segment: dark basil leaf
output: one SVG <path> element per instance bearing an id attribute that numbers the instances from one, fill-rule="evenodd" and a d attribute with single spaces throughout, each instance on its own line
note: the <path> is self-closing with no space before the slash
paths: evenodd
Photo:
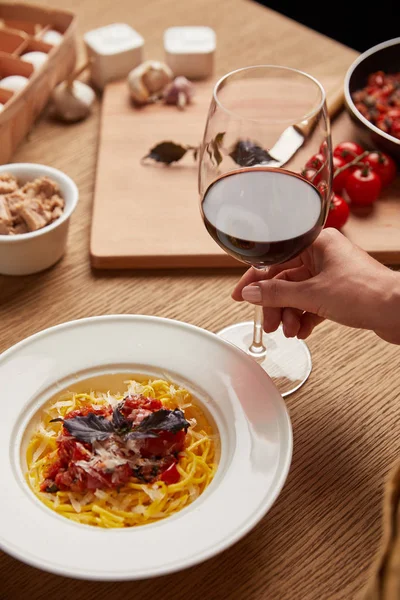
<path id="1" fill-rule="evenodd" d="M 46 487 L 45 490 L 48 493 L 54 493 L 58 491 L 59 490 L 58 486 L 54 483 L 52 483 L 52 484 Z"/>
<path id="2" fill-rule="evenodd" d="M 169 431 L 173 433 L 183 430 L 187 431 L 190 424 L 186 420 L 182 411 L 178 409 L 170 410 L 162 408 L 145 418 L 127 437 L 135 437 L 135 434 L 139 432 L 165 431 Z"/>
<path id="3" fill-rule="evenodd" d="M 235 145 L 229 156 L 240 166 L 245 167 L 249 167 L 267 163 L 275 160 L 269 153 L 268 151 L 248 140 L 239 140 Z"/>
<path id="4" fill-rule="evenodd" d="M 90 413 L 86 416 L 78 416 L 64 420 L 64 426 L 70 434 L 78 440 L 84 442 L 91 443 L 96 440 L 105 440 L 115 431 L 113 423 L 103 416 Z"/>
<path id="5" fill-rule="evenodd" d="M 114 426 L 115 430 L 126 432 L 130 430 L 131 428 L 131 424 L 124 416 L 120 411 L 117 405 L 113 410 L 113 415 L 112 422 Z"/>
<path id="6" fill-rule="evenodd" d="M 175 143 L 171 141 L 165 141 L 158 144 L 151 149 L 148 155 L 147 155 L 141 160 L 150 159 L 168 165 L 174 162 L 181 160 L 188 150 L 188 148 L 184 146 Z"/>

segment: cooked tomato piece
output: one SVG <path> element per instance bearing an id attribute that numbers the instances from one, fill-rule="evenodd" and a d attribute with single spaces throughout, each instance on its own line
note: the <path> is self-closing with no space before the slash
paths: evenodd
<path id="1" fill-rule="evenodd" d="M 161 474 L 160 479 L 166 483 L 167 485 L 176 483 L 180 480 L 180 475 L 177 469 L 176 464 L 177 463 L 173 463 Z"/>
<path id="2" fill-rule="evenodd" d="M 162 405 L 161 401 L 153 398 L 146 397 L 140 394 L 130 397 L 125 397 L 123 407 L 119 410 L 126 418 L 133 410 L 140 409 L 148 410 L 152 412 L 161 409 L 163 405 Z"/>
<path id="3" fill-rule="evenodd" d="M 183 430 L 175 434 L 168 431 L 164 431 L 160 432 L 157 438 L 148 438 L 144 440 L 141 446 L 141 455 L 146 458 L 155 457 L 155 456 L 160 457 L 166 456 L 177 453 L 183 450 L 186 434 Z"/>
<path id="4" fill-rule="evenodd" d="M 91 413 L 98 415 L 106 416 L 111 416 L 112 410 L 110 405 L 106 405 L 102 406 L 95 407 L 91 406 L 87 406 L 71 411 L 65 415 L 64 420 L 67 420 L 79 416 L 86 416 Z"/>

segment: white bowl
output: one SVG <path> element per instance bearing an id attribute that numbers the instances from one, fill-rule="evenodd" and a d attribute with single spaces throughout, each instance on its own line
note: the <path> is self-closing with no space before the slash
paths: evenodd
<path id="1" fill-rule="evenodd" d="M 0 274 L 7 275 L 25 275 L 35 273 L 46 269 L 55 264 L 63 256 L 66 246 L 70 218 L 77 204 L 79 196 L 78 188 L 71 178 L 59 170 L 45 165 L 32 163 L 12 163 L 0 166 L 0 173 L 8 172 L 16 176 L 19 182 L 23 184 L 38 177 L 47 176 L 57 182 L 60 187 L 61 193 L 65 201 L 65 205 L 63 213 L 56 221 L 36 231 L 12 236 L 6 235 L 0 235 Z"/>
<path id="2" fill-rule="evenodd" d="M 14 346 L 0 356 L 0 397 L 5 408 L 0 419 L 0 470 L 2 484 L 7 493 L 0 494 L 0 514 L 4 516 L 0 530 L 0 548 L 30 565 L 61 575 L 96 580 L 135 580 L 170 573 L 196 564 L 217 554 L 239 540 L 257 524 L 275 502 L 286 480 L 292 458 L 292 432 L 290 418 L 284 402 L 269 376 L 251 357 L 215 334 L 185 323 L 161 318 L 135 315 L 110 315 L 79 320 L 56 326 L 34 335 Z M 31 491 L 24 477 L 26 466 L 26 443 L 32 418 L 53 394 L 80 380 L 107 373 L 132 373 L 137 372 L 170 379 L 188 388 L 206 408 L 215 420 L 221 440 L 221 456 L 215 477 L 200 497 L 181 511 L 156 523 L 122 529 L 104 529 L 76 523 L 47 508 Z"/>

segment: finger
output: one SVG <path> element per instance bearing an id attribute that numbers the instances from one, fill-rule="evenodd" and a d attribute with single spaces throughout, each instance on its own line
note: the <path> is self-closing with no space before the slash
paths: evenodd
<path id="1" fill-rule="evenodd" d="M 279 308 L 264 307 L 264 330 L 266 333 L 270 333 L 276 330 L 281 322 L 285 323 L 282 317 L 282 310 Z M 282 279 L 288 281 L 303 281 L 309 278 L 309 271 L 304 267 L 299 267 L 284 271 L 276 276 L 277 279 Z M 295 319 L 297 326 L 294 323 L 292 324 L 293 317 L 289 314 L 287 326 L 288 337 L 295 337 L 300 326 L 300 319 Z M 302 314 L 302 311 L 298 311 L 296 314 L 299 318 Z M 284 332 L 286 336 L 286 331 L 284 331 Z"/>
<path id="2" fill-rule="evenodd" d="M 275 308 L 263 307 L 263 328 L 266 333 L 271 333 L 277 330 L 282 320 L 282 310 L 279 308 Z"/>
<path id="3" fill-rule="evenodd" d="M 297 256 L 289 261 L 276 265 L 269 267 L 268 272 L 268 278 L 274 277 L 280 273 L 287 270 L 296 268 L 303 267 L 303 262 L 300 256 Z"/>
<path id="4" fill-rule="evenodd" d="M 278 308 L 290 307 L 309 312 L 316 312 L 314 303 L 318 302 L 318 294 L 312 293 L 312 289 L 315 285 L 313 279 L 305 281 L 295 282 L 275 278 L 271 280 L 260 281 L 256 284 L 245 287 L 242 292 L 243 299 L 253 304 L 260 305 L 267 307 Z"/>
<path id="5" fill-rule="evenodd" d="M 308 270 L 304 265 L 300 267 L 286 270 L 276 275 L 276 279 L 283 279 L 281 280 L 296 282 L 305 281 L 310 278 L 310 274 Z"/>
<path id="6" fill-rule="evenodd" d="M 297 339 L 306 339 L 312 332 L 316 326 L 324 321 L 324 318 L 318 316 L 314 314 L 306 312 L 302 315 L 300 328 L 297 334 Z"/>
<path id="7" fill-rule="evenodd" d="M 290 308 L 284 308 L 282 312 L 282 324 L 284 335 L 288 338 L 296 337 L 300 329 L 301 325 L 301 318 L 303 314 L 301 310 Z"/>
<path id="8" fill-rule="evenodd" d="M 257 269 L 253 267 L 247 270 L 236 285 L 232 293 L 232 298 L 237 301 L 243 301 L 242 294 L 242 289 L 247 286 L 254 282 L 259 281 L 268 277 L 268 270 Z"/>

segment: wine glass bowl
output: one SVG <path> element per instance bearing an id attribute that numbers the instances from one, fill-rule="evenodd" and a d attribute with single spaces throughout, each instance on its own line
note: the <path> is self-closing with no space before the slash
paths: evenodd
<path id="1" fill-rule="evenodd" d="M 330 205 L 332 174 L 332 145 L 324 89 L 315 78 L 298 70 L 274 65 L 243 68 L 225 75 L 215 86 L 199 155 L 199 186 L 201 215 L 208 232 L 225 251 L 240 261 L 259 269 L 283 263 L 295 257 L 312 244 L 323 228 Z M 270 375 L 277 380 L 282 395 L 286 395 L 297 389 L 307 378 L 311 369 L 311 360 L 306 343 L 296 339 L 286 339 L 281 329 L 265 337 L 266 348 L 263 343 L 262 328 L 262 309 L 257 306 L 255 324 L 243 323 L 229 326 L 220 332 L 222 336 L 254 356 Z"/>

